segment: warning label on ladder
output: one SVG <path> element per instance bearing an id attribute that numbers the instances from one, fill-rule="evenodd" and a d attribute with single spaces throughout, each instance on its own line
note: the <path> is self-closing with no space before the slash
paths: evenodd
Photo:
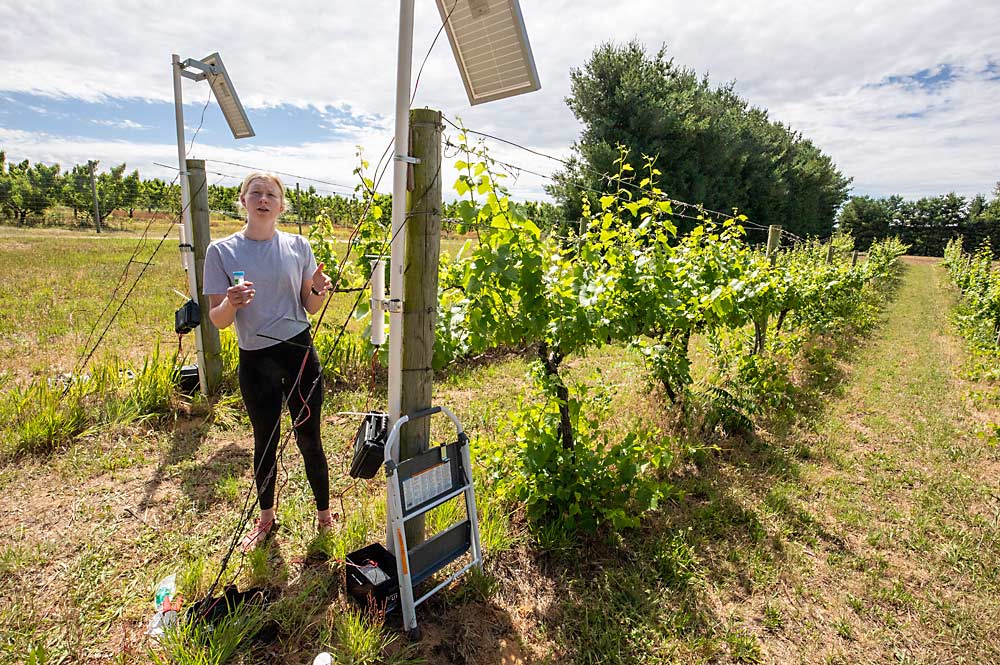
<path id="1" fill-rule="evenodd" d="M 403 481 L 403 493 L 405 500 L 405 510 L 409 510 L 430 500 L 452 489 L 452 480 L 450 464 L 446 462 L 429 468 Z"/>

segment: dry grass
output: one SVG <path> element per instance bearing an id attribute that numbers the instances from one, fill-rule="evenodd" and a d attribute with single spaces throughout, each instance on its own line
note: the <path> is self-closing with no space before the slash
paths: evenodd
<path id="1" fill-rule="evenodd" d="M 1000 660 L 997 519 L 1000 514 L 999 455 L 974 435 L 980 415 L 959 372 L 966 353 L 947 323 L 951 302 L 939 266 L 914 262 L 880 329 L 864 345 L 801 371 L 804 390 L 798 418 L 768 423 L 753 437 L 713 439 L 719 451 L 691 456 L 673 475 L 685 498 L 665 506 L 638 531 L 602 534 L 580 548 L 544 553 L 521 539 L 525 527 L 515 512 L 508 523 L 516 542 L 508 551 L 488 553 L 486 573 L 497 585 L 484 595 L 465 583 L 431 600 L 417 611 L 426 637 L 410 652 L 399 640 L 384 651 L 386 660 L 416 657 L 430 663 L 695 663 L 740 662 L 806 663 L 993 662 Z M 0 538 L 0 658 L 24 663 L 29 645 L 44 645 L 49 662 L 147 662 L 144 624 L 152 611 L 151 589 L 168 572 L 214 574 L 249 482 L 250 436 L 241 407 L 178 404 L 173 416 L 147 425 L 114 428 L 46 457 L 27 457 L 0 469 L 0 488 L 6 495 Z M 323 648 L 337 648 L 335 626 L 350 610 L 338 563 L 306 560 L 314 532 L 300 459 L 293 446 L 285 454 L 288 477 L 281 495 L 284 527 L 261 573 L 289 604 L 279 643 L 253 646 L 241 661 L 304 663 Z M 525 359 L 511 355 L 453 370 L 438 378 L 437 401 L 453 406 L 471 433 L 498 447 L 505 445 L 504 416 L 527 387 Z M 327 396 L 324 433 L 335 493 L 344 492 L 342 546 L 359 546 L 380 538 L 379 481 L 352 486 L 345 475 L 355 419 L 335 414 L 364 407 L 366 390 L 340 390 Z M 645 385 L 635 356 L 607 347 L 571 363 L 572 378 L 601 384 L 613 393 L 608 430 L 677 422 Z M 49 371 L 59 356 L 36 336 L 22 347 L 4 337 L 5 349 L 35 358 L 36 372 Z M 0 261 L 29 247 L 55 246 L 67 258 L 74 250 L 60 238 L 36 244 L 32 234 L 3 244 Z M 0 283 L 7 298 L 25 289 L 8 286 L 24 271 L 11 270 Z M 38 316 L 14 308 L 21 328 L 41 325 Z M 117 241 L 76 240 L 94 254 Z M 83 257 L 68 262 L 80 274 L 88 274 Z M 75 339 L 70 326 L 54 339 Z M 245 566 L 240 585 L 255 578 Z M 43 268 L 48 281 L 60 272 Z"/>

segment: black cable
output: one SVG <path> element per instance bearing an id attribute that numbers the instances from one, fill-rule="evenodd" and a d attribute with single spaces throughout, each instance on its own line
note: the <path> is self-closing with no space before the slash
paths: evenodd
<path id="1" fill-rule="evenodd" d="M 193 135 L 188 149 L 185 155 L 189 155 L 193 149 L 196 138 L 203 125 L 206 111 L 209 104 L 212 98 L 212 89 L 210 85 L 209 89 L 208 96 L 202 110 L 200 122 Z"/>
<path id="2" fill-rule="evenodd" d="M 93 356 L 103 340 L 111 326 L 127 302 L 132 293 L 151 263 L 151 260 L 159 250 L 172 230 L 174 225 L 178 224 L 183 216 L 184 212 L 190 205 L 193 198 L 199 194 L 206 186 L 204 181 L 197 191 L 191 195 L 187 205 L 183 206 L 181 211 L 176 220 L 171 222 L 166 231 L 157 244 L 150 257 L 150 261 L 145 263 L 139 273 L 126 293 L 118 307 L 112 315 L 104 329 L 91 350 L 81 364 L 79 365 L 78 372 L 82 370 Z"/>
<path id="3" fill-rule="evenodd" d="M 105 306 L 95 320 L 94 324 L 91 329 L 84 344 L 84 350 L 89 347 L 94 333 L 99 325 L 101 320 L 110 308 L 112 303 L 116 301 L 117 295 L 123 285 L 130 266 L 136 263 L 135 259 L 145 244 L 148 232 L 154 219 L 150 217 L 136 246 L 126 263 L 115 287 Z M 73 374 L 78 374 L 84 367 L 98 347 L 101 340 L 99 339 L 92 350 L 87 356 L 74 370 Z M 170 187 L 176 182 L 178 176 L 175 176 L 167 186 Z M 178 222 L 171 222 L 167 231 L 168 235 L 172 227 Z M 145 266 L 149 265 L 156 252 L 154 249 L 154 253 L 150 257 L 150 261 L 145 262 Z M 108 327 L 114 321 L 109 321 Z M 104 332 L 106 333 L 107 327 Z"/>
<path id="4" fill-rule="evenodd" d="M 254 468 L 253 478 L 246 494 L 239 524 L 224 555 L 217 576 L 205 596 L 210 596 L 217 586 L 239 542 L 241 533 L 251 518 L 254 511 L 251 501 L 256 487 L 256 478 L 260 468 Z M 345 320 L 329 352 L 331 356 L 336 349 L 364 292 L 362 290 Z M 348 246 L 338 272 L 337 281 L 339 283 L 351 252 L 360 226 L 360 221 L 348 240 Z M 294 429 L 294 424 L 276 448 L 276 463 L 265 478 L 265 484 L 269 482 L 277 467 L 277 458 L 281 456 Z M 312 347 L 312 342 L 318 332 L 331 300 L 327 299 L 316 323 L 310 342 L 310 348 L 302 360 L 305 361 Z M 292 386 L 288 392 L 289 397 L 284 404 L 290 409 L 288 402 L 301 381 L 303 371 L 305 366 L 304 361 Z M 311 397 L 325 369 L 326 362 L 323 362 L 319 373 L 303 403 L 305 405 Z M 263 456 L 264 457 L 272 444 L 281 422 L 279 418 L 269 437 Z M 370 208 L 372 199 L 369 197 L 360 219 L 364 218 Z M 302 412 L 301 408 L 298 415 L 293 419 L 293 423 L 297 421 Z M 380 183 L 380 179 L 374 183 L 376 187 Z"/>
<path id="5" fill-rule="evenodd" d="M 249 506 L 249 499 L 252 495 L 256 484 L 256 476 L 258 469 L 254 469 L 254 479 L 247 494 L 247 498 L 244 504 L 244 516 L 221 563 L 218 575 L 206 593 L 206 597 L 211 595 L 217 586 L 227 566 L 228 562 L 235 550 L 240 534 L 252 515 L 253 510 Z M 362 298 L 371 279 L 371 272 L 361 289 L 355 301 L 330 349 L 328 358 L 321 365 L 321 370 L 313 382 L 307 395 L 303 402 L 303 408 L 305 407 L 322 378 L 327 362 L 331 357 L 338 346 L 355 311 Z M 376 166 L 376 174 L 377 178 L 374 182 L 372 189 L 364 210 L 359 219 L 359 224 L 349 238 L 348 247 L 338 273 L 337 282 L 339 283 L 360 227 L 360 221 L 364 219 L 370 208 L 373 196 L 391 160 L 386 162 L 380 175 L 378 171 L 378 166 L 382 161 L 393 145 L 394 139 L 390 142 Z M 294 429 L 294 423 L 298 420 L 297 416 L 293 421 L 293 426 L 286 435 L 276 451 L 276 463 L 267 476 L 265 482 L 269 481 L 271 476 L 276 472 L 277 462 L 277 457 L 283 454 L 291 433 Z M 395 239 L 398 234 L 406 227 L 406 223 L 411 215 L 407 215 L 402 221 L 399 228 L 392 233 L 391 238 L 387 233 L 387 240 L 384 241 L 382 250 L 379 254 L 384 254 L 386 249 Z M 315 329 L 311 336 L 313 340 L 318 332 L 332 299 L 328 298 L 324 304 L 316 323 Z M 420 197 L 414 207 L 419 204 L 434 185 L 440 178 L 441 170 L 440 165 L 431 182 Z M 296 379 L 289 391 L 289 397 L 297 389 L 302 377 L 306 358 L 305 358 Z M 269 448 L 280 423 L 279 419 L 269 439 L 268 446 Z M 254 168 L 231 162 L 225 162 L 221 160 L 214 160 L 244 168 Z M 424 63 L 437 40 L 437 36 L 424 58 Z M 335 183 L 324 182 L 324 184 L 344 187 Z M 299 177 L 292 174 L 283 173 L 292 177 Z M 303 409 L 299 409 L 300 417 Z M 457 6 L 457 0 L 452 10 Z M 445 20 L 450 17 L 451 11 Z M 416 82 L 419 82 L 419 74 Z M 413 95 L 417 91 L 415 87 Z M 282 172 L 273 171 L 277 174 Z"/>
<path id="6" fill-rule="evenodd" d="M 327 195 L 319 198 L 326 199 L 333 197 L 341 198 L 349 203 L 354 197 L 350 196 L 331 190 L 326 190 L 321 188 L 311 187 L 316 192 L 320 192 Z M 244 177 L 216 171 L 211 171 L 207 170 L 206 173 L 220 176 L 220 180 L 213 184 L 218 185 L 222 178 L 227 178 L 242 182 Z M 176 170 L 177 168 L 156 162 L 152 162 L 155 165 Z M 226 211 L 216 211 L 211 211 L 232 217 L 233 213 Z M 306 179 L 302 176 L 297 176 L 293 174 L 284 174 L 293 177 Z M 236 185 L 235 188 L 238 189 L 240 185 Z M 350 208 L 347 213 L 351 214 Z M 248 169 L 254 167 L 244 167 Z M 208 161 L 217 161 L 215 160 L 205 160 Z M 232 164 L 239 166 L 244 165 Z M 352 221 L 355 221 L 352 216 Z"/>
<path id="7" fill-rule="evenodd" d="M 563 176 L 548 174 L 542 174 L 529 169 L 508 163 L 490 156 L 489 158 L 492 162 L 511 169 L 515 169 L 555 182 L 562 182 L 578 189 L 603 196 L 611 194 L 607 192 L 579 184 Z M 704 219 L 684 214 L 673 210 L 670 215 L 696 221 L 704 221 Z M 462 149 L 460 147 L 447 141 L 446 146 Z M 616 199 L 620 198 L 615 196 Z"/>
<path id="8" fill-rule="evenodd" d="M 256 171 L 273 173 L 283 175 L 301 180 L 305 180 L 345 189 L 350 192 L 354 192 L 354 187 L 335 182 L 318 179 L 287 172 L 280 171 L 272 169 L 269 170 L 264 168 L 218 159 L 206 158 L 207 161 L 234 166 L 247 169 L 251 171 Z"/>
<path id="9" fill-rule="evenodd" d="M 657 193 L 606 173 L 602 173 L 580 164 L 583 169 L 596 176 L 602 181 L 616 182 L 639 192 L 668 201 L 674 204 L 712 214 L 725 219 L 734 218 L 734 214 L 712 210 L 701 206 L 670 198 L 662 193 Z M 446 117 L 442 116 L 445 121 L 457 130 L 467 134 L 473 134 L 504 143 L 528 152 L 560 163 L 568 167 L 572 166 L 572 162 L 537 151 L 512 141 L 483 132 L 462 127 Z M 548 177 L 520 167 L 513 167 L 540 177 Z"/>
<path id="10" fill-rule="evenodd" d="M 439 28 L 426 53 L 420 66 L 409 101 L 409 106 L 412 107 L 419 85 L 421 76 L 428 59 L 442 32 L 450 19 L 460 0 L 455 0 L 452 6 Z"/>
<path id="11" fill-rule="evenodd" d="M 254 469 L 254 480 L 247 493 L 241 514 L 242 519 L 221 562 L 219 572 L 206 594 L 210 596 L 216 588 L 239 542 L 240 535 L 252 516 L 254 509 L 250 502 L 256 483 L 256 475 L 260 469 Z M 364 289 L 370 282 L 372 274 L 369 274 L 352 307 L 348 313 L 328 353 L 328 357 L 321 363 L 321 369 L 302 402 L 304 409 L 319 383 L 328 363 L 336 350 L 357 307 L 365 293 Z M 294 428 L 294 425 L 287 433 L 276 449 L 276 462 L 264 480 L 265 485 L 275 473 L 277 468 L 277 459 L 283 454 Z M 391 236 L 387 235 L 380 253 L 384 254 L 385 250 L 405 227 L 408 220 L 412 215 L 407 215 L 400 226 Z M 414 207 L 420 203 L 440 177 L 440 165 L 434 178 L 418 199 Z M 331 301 L 327 299 L 317 321 L 312 337 L 316 335 Z M 304 362 L 297 376 L 288 392 L 289 396 L 297 389 L 302 377 Z M 269 437 L 268 448 L 273 440 L 280 424 L 280 419 Z M 293 422 L 294 423 L 302 415 L 302 407 Z M 342 266 L 351 250 L 350 245 Z M 290 407 L 286 399 L 286 406 Z"/>
<path id="12" fill-rule="evenodd" d="M 139 252 L 145 244 L 146 237 L 153 220 L 151 216 L 132 254 L 126 262 L 113 290 L 105 305 L 91 327 L 83 346 L 84 351 L 90 347 L 91 340 L 99 325 L 104 316 L 110 308 L 112 303 L 116 301 L 117 295 L 124 283 L 129 270 Z M 75 367 L 73 371 L 74 376 L 82 370 L 83 366 L 82 364 Z"/>
<path id="13" fill-rule="evenodd" d="M 310 186 L 314 194 L 318 193 L 321 194 L 320 199 L 327 199 L 335 197 L 349 201 L 352 199 L 339 192 Z M 206 171 L 210 174 L 221 176 L 219 183 L 222 178 L 227 178 L 242 182 L 243 177 L 216 171 Z M 237 185 L 232 188 L 239 189 L 239 185 Z M 218 186 L 218 182 L 214 184 Z"/>

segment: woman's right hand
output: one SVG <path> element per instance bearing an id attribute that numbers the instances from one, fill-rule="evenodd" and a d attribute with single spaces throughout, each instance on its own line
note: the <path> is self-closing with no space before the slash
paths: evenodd
<path id="1" fill-rule="evenodd" d="M 231 307 L 237 310 L 247 306 L 253 300 L 255 293 L 252 282 L 245 282 L 239 285 L 232 286 L 227 289 L 226 297 Z"/>

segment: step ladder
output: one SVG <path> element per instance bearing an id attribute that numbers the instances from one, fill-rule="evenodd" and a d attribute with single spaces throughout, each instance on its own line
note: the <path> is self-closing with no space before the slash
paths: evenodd
<path id="1" fill-rule="evenodd" d="M 384 450 L 384 461 L 387 483 L 387 548 L 395 557 L 404 630 L 410 639 L 421 639 L 416 619 L 416 607 L 474 567 L 482 569 L 482 556 L 468 438 L 456 416 L 446 407 L 436 406 L 402 416 L 394 425 L 388 436 Z M 397 462 L 400 430 L 405 423 L 432 416 L 441 412 L 449 417 L 456 429 L 456 441 L 439 445 L 402 462 Z M 466 519 L 451 525 L 424 542 L 410 548 L 406 540 L 405 523 L 461 495 L 465 497 Z M 471 549 L 471 561 L 418 598 L 414 598 L 415 587 Z"/>

